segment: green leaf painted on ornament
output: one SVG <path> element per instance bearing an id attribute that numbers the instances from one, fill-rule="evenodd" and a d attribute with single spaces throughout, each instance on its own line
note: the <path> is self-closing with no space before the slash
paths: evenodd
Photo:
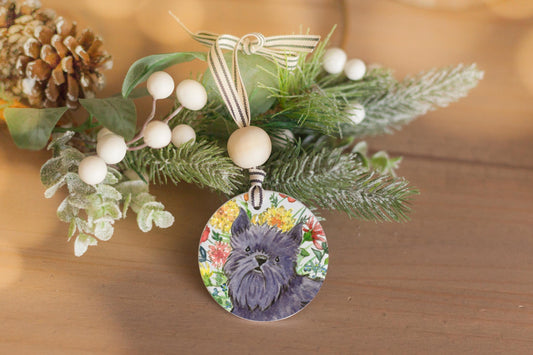
<path id="1" fill-rule="evenodd" d="M 315 249 L 312 249 L 312 250 L 319 262 L 320 262 L 324 254 L 319 251 Z"/>
<path id="2" fill-rule="evenodd" d="M 137 117 L 135 103 L 130 99 L 126 99 L 119 97 L 108 97 L 110 98 L 98 99 L 80 99 L 80 104 L 105 127 L 128 140 L 132 139 L 135 134 Z"/>
<path id="3" fill-rule="evenodd" d="M 303 240 L 304 242 L 307 241 L 311 241 L 313 240 L 312 236 L 312 232 L 310 231 L 306 231 L 308 232 L 305 232 L 303 236 Z"/>
<path id="4" fill-rule="evenodd" d="M 191 61 L 195 59 L 206 60 L 206 54 L 201 52 L 176 52 L 178 53 L 158 54 L 142 58 L 134 63 L 130 68 L 124 80 L 122 90 L 122 94 L 124 98 L 128 98 L 136 86 L 147 80 L 152 73 L 163 70 L 171 66 L 181 63 Z"/>
<path id="5" fill-rule="evenodd" d="M 304 249 L 301 249 L 301 250 L 300 254 L 304 257 L 306 257 L 310 255 L 309 252 Z"/>
<path id="6" fill-rule="evenodd" d="M 278 70 L 276 64 L 259 55 L 250 55 L 240 54 L 238 59 L 239 63 L 239 67 L 245 88 L 248 95 L 252 117 L 263 113 L 270 109 L 274 103 L 276 99 L 271 96 L 271 92 L 268 88 L 279 89 Z M 218 90 L 214 81 L 210 70 L 208 69 L 204 75 L 203 83 L 208 93 L 208 102 L 223 102 Z M 229 52 L 224 55 L 228 68 L 232 68 L 232 53 Z"/>
<path id="7" fill-rule="evenodd" d="M 65 106 L 60 108 L 48 108 L 44 109 L 26 108 L 8 108 L 4 111 L 9 131 L 15 143 L 18 147 L 23 149 L 38 150 L 43 149 L 47 144 L 53 129 L 63 114 L 68 110 Z"/>

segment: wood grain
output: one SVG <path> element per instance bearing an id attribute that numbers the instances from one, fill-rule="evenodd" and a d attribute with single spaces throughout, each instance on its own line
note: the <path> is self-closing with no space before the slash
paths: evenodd
<path id="1" fill-rule="evenodd" d="M 396 135 L 370 139 L 371 147 L 406 156 L 400 172 L 422 191 L 413 206 L 412 222 L 403 225 L 358 222 L 339 214 L 326 213 L 326 228 L 331 254 L 331 266 L 325 284 L 316 299 L 298 315 L 282 322 L 259 324 L 242 321 L 223 311 L 207 294 L 197 271 L 196 250 L 200 233 L 211 213 L 223 202 L 219 197 L 189 185 L 157 187 L 152 190 L 176 216 L 174 228 L 142 234 L 131 217 L 120 223 L 112 240 L 93 248 L 82 258 L 73 257 L 73 244 L 65 242 L 66 226 L 57 220 L 54 212 L 62 197 L 45 200 L 39 180 L 39 169 L 49 153 L 17 151 L 3 126 L 0 135 L 0 353 L 108 353 L 112 354 L 181 353 L 440 353 L 530 353 L 533 346 L 533 128 L 533 77 L 524 62 L 533 58 L 530 42 L 533 18 L 504 18 L 485 6 L 475 6 L 463 11 L 428 10 L 393 1 L 353 1 L 347 1 L 347 49 L 350 55 L 396 68 L 398 76 L 439 65 L 477 61 L 487 77 L 468 99 L 420 119 Z M 259 31 L 269 34 L 297 31 L 300 23 L 322 34 L 342 19 L 337 1 L 318 0 L 308 1 L 168 1 L 148 2 L 119 0 L 67 2 L 50 0 L 45 4 L 102 32 L 117 61 L 105 93 L 117 92 L 128 65 L 141 55 L 199 48 L 173 31 L 180 32 L 170 21 L 160 28 L 172 32 L 171 39 L 161 39 L 142 22 L 155 23 L 170 8 L 182 11 L 181 18 L 191 18 L 191 28 L 236 33 Z M 178 79 L 202 68 L 201 62 L 175 69 Z"/>

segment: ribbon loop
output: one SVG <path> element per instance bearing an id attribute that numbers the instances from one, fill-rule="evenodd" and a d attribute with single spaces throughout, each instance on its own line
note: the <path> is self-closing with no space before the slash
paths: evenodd
<path id="1" fill-rule="evenodd" d="M 170 13 L 175 19 L 188 33 L 193 39 L 206 46 L 210 47 L 208 54 L 208 63 L 215 82 L 226 105 L 235 122 L 240 128 L 249 125 L 251 119 L 248 99 L 240 73 L 238 63 L 238 51 L 241 50 L 248 55 L 254 54 L 262 56 L 289 70 L 293 70 L 297 67 L 300 53 L 308 53 L 312 52 L 320 40 L 320 36 L 312 35 L 286 35 L 266 37 L 259 33 L 251 33 L 239 38 L 229 34 L 218 35 L 213 33 L 202 31 L 195 33 L 191 32 L 171 11 Z M 222 49 L 233 50 L 233 71 L 229 70 L 223 56 Z"/>
<path id="2" fill-rule="evenodd" d="M 254 209 L 259 210 L 263 203 L 263 199 L 264 191 L 262 187 L 262 184 L 266 176 L 266 172 L 260 169 L 255 168 L 251 168 L 249 171 L 249 175 L 250 179 L 251 187 L 248 193 L 250 198 L 250 203 Z"/>
<path id="3" fill-rule="evenodd" d="M 238 49 L 242 44 L 242 49 L 245 54 L 249 55 L 254 54 L 264 46 L 265 42 L 265 37 L 260 33 L 252 33 L 246 35 L 241 38 L 236 46 Z M 250 37 L 255 37 L 255 41 L 250 39 Z"/>

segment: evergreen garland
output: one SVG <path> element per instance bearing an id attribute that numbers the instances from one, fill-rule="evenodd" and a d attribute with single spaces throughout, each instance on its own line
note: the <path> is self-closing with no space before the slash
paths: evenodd
<path id="1" fill-rule="evenodd" d="M 322 70 L 322 60 L 327 43 L 326 38 L 310 57 L 301 56 L 298 67 L 292 71 L 279 67 L 259 56 L 239 56 L 240 66 L 249 93 L 253 125 L 263 128 L 276 141 L 272 156 L 262 168 L 268 173 L 263 187 L 291 195 L 314 209 L 320 208 L 341 211 L 359 219 L 377 221 L 408 221 L 410 199 L 419 192 L 404 179 L 395 175 L 402 158 L 390 158 L 385 151 L 369 156 L 362 137 L 393 132 L 417 117 L 438 107 L 443 107 L 465 96 L 484 75 L 475 65 L 464 65 L 430 70 L 397 82 L 388 68 L 370 66 L 362 80 L 351 81 L 342 74 L 331 75 Z M 197 140 L 178 147 L 172 145 L 158 150 L 145 148 L 128 152 L 125 158 L 115 169 L 111 169 L 105 182 L 95 187 L 83 183 L 77 175 L 78 162 L 94 148 L 95 136 L 102 125 L 131 140 L 135 132 L 136 111 L 132 100 L 147 94 L 143 89 L 132 90 L 152 73 L 179 63 L 195 59 L 205 60 L 205 54 L 196 52 L 163 54 L 143 58 L 133 65 L 124 81 L 123 97 L 116 96 L 102 99 L 84 99 L 79 102 L 89 113 L 89 118 L 82 125 L 67 129 L 54 127 L 65 111 L 61 109 L 6 109 L 7 124 L 18 146 L 25 148 L 40 149 L 47 143 L 51 132 L 67 132 L 49 145 L 55 156 L 42 167 L 42 182 L 47 188 L 46 197 L 51 197 L 63 184 L 68 186 L 68 195 L 58 209 L 58 218 L 70 224 L 69 239 L 77 230 L 76 255 L 81 255 L 98 240 L 107 240 L 111 237 L 115 221 L 125 217 L 129 207 L 136 213 L 140 230 L 151 230 L 153 223 L 160 227 L 169 227 L 174 219 L 148 192 L 148 183 L 193 183 L 230 196 L 249 189 L 246 173 L 229 160 L 226 149 L 227 140 L 236 127 L 226 107 L 222 104 L 208 72 L 202 78 L 209 95 L 209 104 L 199 111 L 183 110 L 170 121 L 171 128 L 182 123 L 190 124 L 196 130 Z M 355 103 L 364 105 L 366 117 L 363 122 L 354 125 L 346 109 Z M 296 140 L 286 139 L 286 130 L 291 131 Z"/>

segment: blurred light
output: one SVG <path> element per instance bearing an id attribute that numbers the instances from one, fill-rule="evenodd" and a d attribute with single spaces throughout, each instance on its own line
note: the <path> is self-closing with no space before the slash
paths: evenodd
<path id="1" fill-rule="evenodd" d="M 22 268 L 22 258 L 17 248 L 16 248 L 10 243 L 4 240 L 0 244 L 0 289 L 6 288 L 10 286 L 13 282 L 17 281 L 21 274 Z"/>
<path id="2" fill-rule="evenodd" d="M 85 0 L 85 4 L 87 8 L 95 14 L 102 17 L 115 19 L 126 18 L 132 16 L 136 10 L 134 6 L 132 6 L 132 1 L 128 0 Z"/>
<path id="3" fill-rule="evenodd" d="M 491 11 L 500 16 L 505 18 L 514 19 L 523 19 L 528 18 L 533 16 L 533 0 L 485 0 L 486 4 Z"/>
<path id="4" fill-rule="evenodd" d="M 157 1 L 157 6 L 152 2 L 144 2 L 136 13 L 136 21 L 141 31 L 151 39 L 161 44 L 176 46 L 180 42 L 191 41 L 190 37 L 168 13 L 170 9 L 193 33 L 203 29 L 205 14 L 204 8 L 201 2 L 193 1 Z"/>

